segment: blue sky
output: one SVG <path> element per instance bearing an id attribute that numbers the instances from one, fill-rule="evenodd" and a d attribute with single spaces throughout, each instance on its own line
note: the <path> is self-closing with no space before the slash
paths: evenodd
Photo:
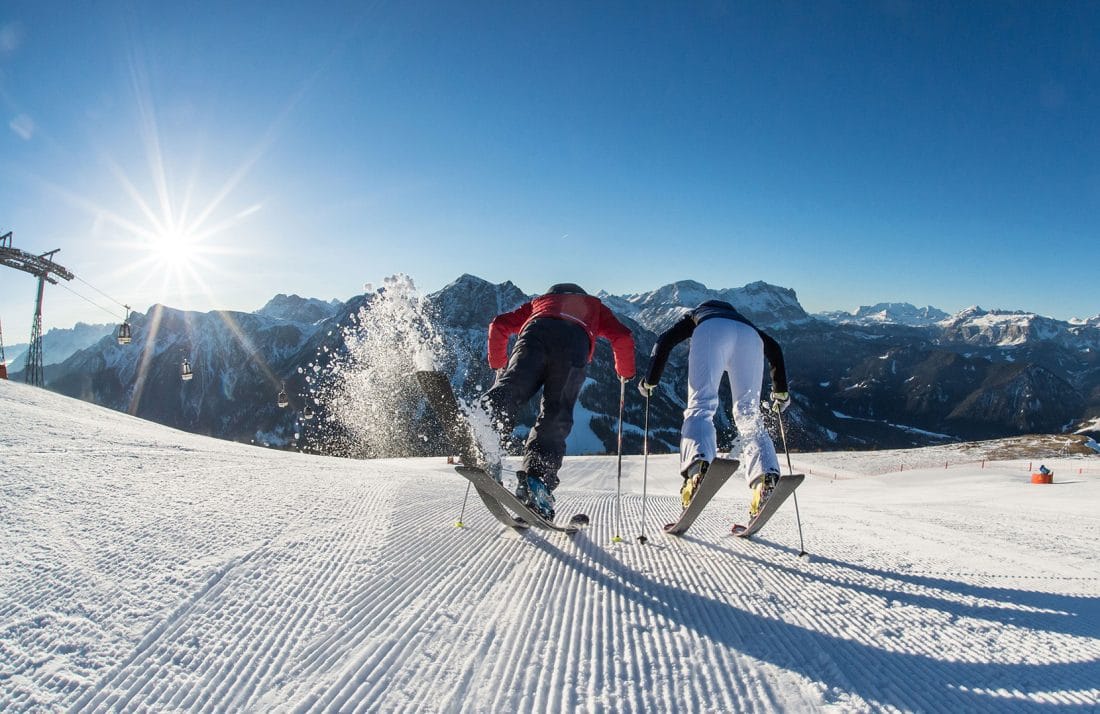
<path id="1" fill-rule="evenodd" d="M 256 309 L 278 292 L 345 299 L 399 271 L 433 291 L 465 272 L 535 292 L 562 280 L 616 293 L 642 292 L 685 278 L 722 289 L 761 280 L 793 289 L 810 312 L 897 300 L 954 311 L 970 305 L 1035 311 L 1063 319 L 1100 314 L 1100 291 L 1094 274 L 1100 191 L 1100 4 L 1078 2 L 700 2 L 48 3 L 12 0 L 0 5 L 0 232 L 15 231 L 15 247 L 34 253 L 60 248 L 57 260 L 85 280 L 68 286 L 109 309 L 115 299 L 142 311 L 155 301 L 186 309 Z M 6 343 L 25 342 L 33 306 L 34 278 L 7 268 L 0 275 L 0 314 Z M 112 321 L 110 315 L 59 286 L 47 289 L 46 327 Z"/>

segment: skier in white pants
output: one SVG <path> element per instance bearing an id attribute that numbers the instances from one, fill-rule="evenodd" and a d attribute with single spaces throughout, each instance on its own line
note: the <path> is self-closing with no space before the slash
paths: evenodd
<path id="1" fill-rule="evenodd" d="M 765 357 L 771 368 L 773 406 L 784 409 L 789 402 L 786 373 L 781 349 L 775 340 L 757 328 L 727 302 L 713 300 L 704 302 L 659 336 L 645 377 L 639 383 L 639 392 L 648 397 L 659 381 L 672 347 L 691 338 L 688 372 L 688 398 L 681 435 L 681 473 L 685 480 L 681 492 L 683 506 L 687 507 L 717 452 L 716 431 L 713 420 L 719 405 L 718 391 L 723 374 L 728 374 L 733 398 L 733 418 L 742 442 L 741 459 L 747 483 L 754 490 L 749 515 L 755 515 L 770 495 L 779 477 L 780 469 L 774 445 L 765 427 L 759 407 Z"/>

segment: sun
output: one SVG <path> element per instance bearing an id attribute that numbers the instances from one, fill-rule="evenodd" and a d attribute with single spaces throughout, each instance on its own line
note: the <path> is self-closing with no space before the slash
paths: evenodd
<path id="1" fill-rule="evenodd" d="M 156 233 L 151 236 L 148 247 L 151 256 L 161 267 L 169 269 L 179 269 L 188 267 L 193 261 L 197 245 L 193 237 L 189 232 L 175 229 L 171 229 Z"/>

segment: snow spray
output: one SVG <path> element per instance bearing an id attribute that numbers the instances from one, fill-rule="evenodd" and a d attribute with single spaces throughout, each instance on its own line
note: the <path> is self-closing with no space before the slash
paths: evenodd
<path id="1" fill-rule="evenodd" d="M 344 348 L 329 364 L 326 372 L 306 376 L 319 400 L 325 404 L 331 424 L 327 438 L 338 443 L 339 450 L 351 456 L 368 457 L 406 457 L 438 453 L 438 443 L 433 443 L 426 432 L 423 394 L 415 378 L 415 372 L 455 368 L 454 354 L 444 346 L 443 331 L 433 322 L 431 302 L 420 293 L 409 275 L 398 274 L 387 278 L 376 292 L 368 284 L 364 304 L 341 330 Z M 488 413 L 476 404 L 461 403 L 482 453 L 489 459 L 502 457 L 500 442 Z M 311 365 L 312 370 L 320 372 L 318 365 Z"/>
<path id="2" fill-rule="evenodd" d="M 369 457 L 397 457 L 421 455 L 427 450 L 418 425 L 422 418 L 422 395 L 414 376 L 416 371 L 436 369 L 438 352 L 442 342 L 427 313 L 425 301 L 408 275 L 399 274 L 387 278 L 377 291 L 368 290 L 364 304 L 341 331 L 345 348 L 329 365 L 327 374 L 317 381 L 323 382 L 321 399 L 351 455 Z"/>

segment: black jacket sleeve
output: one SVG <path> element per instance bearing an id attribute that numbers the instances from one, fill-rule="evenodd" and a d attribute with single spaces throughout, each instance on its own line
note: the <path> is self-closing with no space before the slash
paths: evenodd
<path id="1" fill-rule="evenodd" d="M 770 366 L 773 392 L 788 392 L 787 376 L 782 352 L 778 342 L 768 335 L 758 329 L 758 332 L 763 340 L 764 354 Z"/>
<path id="2" fill-rule="evenodd" d="M 659 336 L 654 346 L 651 356 L 650 365 L 645 377 L 645 383 L 655 386 L 659 381 L 667 362 L 669 354 L 676 345 L 690 338 L 694 331 L 696 324 L 690 312 L 679 321 Z"/>

